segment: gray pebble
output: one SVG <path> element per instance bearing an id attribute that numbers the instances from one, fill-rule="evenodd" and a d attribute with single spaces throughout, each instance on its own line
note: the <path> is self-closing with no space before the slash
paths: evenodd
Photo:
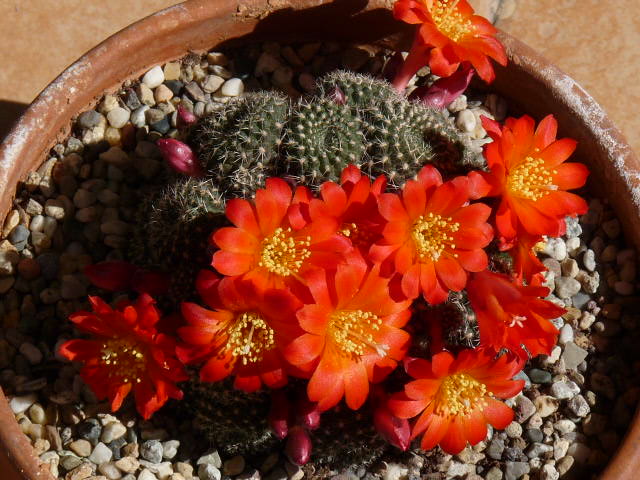
<path id="1" fill-rule="evenodd" d="M 536 428 L 528 428 L 525 432 L 526 437 L 531 443 L 542 442 L 544 435 L 542 431 L 540 429 Z"/>
<path id="2" fill-rule="evenodd" d="M 23 225 L 18 225 L 10 232 L 8 239 L 11 244 L 15 247 L 17 251 L 21 251 L 27 246 L 27 242 L 29 238 L 30 234 L 30 230 Z"/>
<path id="3" fill-rule="evenodd" d="M 203 87 L 204 92 L 211 93 L 215 92 L 223 85 L 225 81 L 223 78 L 216 75 L 208 75 L 203 83 L 202 89 Z"/>
<path id="4" fill-rule="evenodd" d="M 486 450 L 486 454 L 491 458 L 495 460 L 500 460 L 503 452 L 505 448 L 504 440 L 498 437 L 494 437 L 490 442 Z"/>
<path id="5" fill-rule="evenodd" d="M 570 370 L 575 370 L 582 361 L 584 361 L 588 355 L 588 352 L 580 347 L 578 347 L 575 343 L 571 341 L 566 344 L 563 352 L 561 357 L 564 362 L 566 368 Z"/>
<path id="6" fill-rule="evenodd" d="M 581 395 L 576 395 L 567 402 L 567 406 L 570 411 L 574 414 L 579 417 L 586 417 L 590 412 L 590 408 L 585 398 Z"/>
<path id="7" fill-rule="evenodd" d="M 553 451 L 553 447 L 551 445 L 547 445 L 539 442 L 535 442 L 527 448 L 526 454 L 530 458 L 537 458 L 542 456 Z"/>
<path id="8" fill-rule="evenodd" d="M 580 392 L 580 387 L 574 382 L 569 380 L 567 381 L 562 381 L 556 382 L 551 386 L 550 391 L 553 396 L 558 399 L 568 399 L 572 398 Z"/>
<path id="9" fill-rule="evenodd" d="M 90 110 L 80 114 L 77 120 L 78 124 L 83 128 L 90 129 L 99 125 L 103 124 L 105 120 L 103 115 L 98 112 L 94 110 Z"/>
<path id="10" fill-rule="evenodd" d="M 558 343 L 561 345 L 565 345 L 565 344 L 574 340 L 574 332 L 572 327 L 570 324 L 566 324 L 561 327 L 558 339 Z"/>
<path id="11" fill-rule="evenodd" d="M 509 461 L 505 463 L 505 480 L 518 480 L 530 471 L 530 467 L 528 463 L 524 462 L 517 462 Z"/>
<path id="12" fill-rule="evenodd" d="M 147 440 L 141 444 L 140 449 L 140 455 L 145 459 L 153 463 L 161 463 L 163 456 L 163 447 L 160 441 L 156 440 Z"/>
<path id="13" fill-rule="evenodd" d="M 205 102 L 206 100 L 205 94 L 197 82 L 191 81 L 185 85 L 185 89 L 189 96 L 194 100 L 198 102 Z"/>
<path id="14" fill-rule="evenodd" d="M 529 371 L 529 376 L 532 382 L 536 384 L 546 384 L 551 383 L 552 379 L 551 373 L 545 370 L 534 368 Z"/>

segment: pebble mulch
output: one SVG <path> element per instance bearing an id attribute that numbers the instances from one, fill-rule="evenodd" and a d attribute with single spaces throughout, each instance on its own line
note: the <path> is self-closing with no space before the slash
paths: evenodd
<path id="1" fill-rule="evenodd" d="M 54 476 L 66 480 L 219 480 L 233 477 L 239 480 L 300 480 L 306 473 L 276 452 L 262 459 L 224 458 L 193 437 L 190 424 L 179 424 L 159 412 L 150 423 L 138 419 L 130 405 L 112 415 L 106 403 L 98 403 L 78 375 L 77 367 L 56 357 L 57 345 L 74 335 L 67 315 L 84 307 L 86 295 L 95 291 L 81 272 L 85 265 L 102 260 L 122 258 L 132 226 L 140 185 L 154 182 L 164 168 L 154 142 L 162 136 L 175 136 L 178 103 L 200 117 L 246 91 L 273 87 L 295 97 L 313 91 L 316 77 L 337 67 L 375 74 L 382 69 L 384 56 L 363 47 L 346 47 L 333 43 L 313 43 L 291 46 L 270 43 L 229 53 L 212 52 L 151 68 L 139 82 L 127 82 L 118 93 L 105 96 L 95 109 L 78 115 L 71 138 L 53 148 L 51 155 L 19 188 L 15 202 L 0 231 L 0 381 L 21 428 Z M 416 452 L 371 471 L 356 466 L 335 476 L 341 480 L 364 478 L 442 480 L 446 479 L 493 480 L 587 478 L 606 464 L 622 438 L 638 401 L 638 363 L 635 348 L 640 337 L 639 317 L 632 306 L 637 303 L 636 252 L 625 245 L 618 219 L 604 201 L 593 198 L 589 213 L 578 221 L 569 220 L 566 237 L 548 240 L 539 254 L 549 270 L 545 281 L 552 291 L 550 299 L 568 308 L 567 314 L 555 320 L 561 336 L 550 357 L 531 360 L 522 376 L 527 383 L 524 393 L 510 400 L 517 416 L 504 432 L 491 432 L 485 441 L 454 456 L 440 454 L 436 463 Z M 478 118 L 481 113 L 503 121 L 508 104 L 496 94 L 460 96 L 449 108 L 452 123 L 468 135 L 477 153 L 488 140 Z M 423 82 L 428 70 L 419 72 L 417 82 Z"/>

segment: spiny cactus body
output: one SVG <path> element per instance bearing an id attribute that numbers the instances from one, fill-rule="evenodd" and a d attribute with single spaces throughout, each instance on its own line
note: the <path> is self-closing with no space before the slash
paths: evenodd
<path id="1" fill-rule="evenodd" d="M 457 131 L 443 112 L 426 107 L 419 103 L 409 101 L 398 93 L 386 82 L 362 75 L 341 71 L 330 74 L 319 80 L 319 90 L 323 96 L 332 97 L 337 86 L 344 94 L 346 104 L 362 119 L 367 143 L 367 154 L 362 162 L 364 170 L 373 175 L 386 174 L 391 186 L 400 187 L 409 179 L 414 177 L 424 164 L 431 163 L 446 171 L 453 172 L 463 172 L 469 169 L 482 167 L 469 149 L 468 141 Z"/>
<path id="2" fill-rule="evenodd" d="M 317 185 L 326 180 L 338 180 L 343 169 L 350 164 L 358 164 L 365 153 L 365 140 L 362 130 L 362 121 L 349 107 L 338 104 L 326 97 L 312 100 L 301 100 L 294 106 L 291 118 L 285 132 L 285 142 L 284 162 L 288 174 L 292 175 L 304 184 Z"/>
<path id="3" fill-rule="evenodd" d="M 334 470 L 339 470 L 353 466 L 369 466 L 378 460 L 389 447 L 385 440 L 377 433 L 372 421 L 373 415 L 368 404 L 356 412 L 343 405 L 338 406 L 322 414 L 320 427 L 310 433 L 313 447 L 311 459 L 314 464 L 320 466 L 326 466 Z"/>
<path id="4" fill-rule="evenodd" d="M 208 237 L 211 232 L 225 223 L 224 210 L 225 202 L 214 181 L 191 178 L 178 180 L 146 197 L 139 207 L 137 225 L 129 253 L 130 260 L 138 266 L 154 267 L 171 274 L 170 297 L 176 303 L 194 296 L 194 283 L 198 271 L 210 264 L 210 248 L 208 244 Z"/>
<path id="5" fill-rule="evenodd" d="M 247 393 L 233 388 L 232 381 L 228 380 L 213 383 L 194 381 L 186 384 L 183 404 L 185 408 L 193 418 L 194 429 L 210 442 L 227 455 L 245 454 L 250 455 L 259 455 L 272 449 L 279 441 L 271 431 L 267 421 L 270 405 L 270 393 L 264 389 L 253 393 Z"/>
<path id="6" fill-rule="evenodd" d="M 190 142 L 195 146 L 198 156 L 209 176 L 216 180 L 221 191 L 226 192 L 228 196 L 248 196 L 264 185 L 265 179 L 275 173 L 275 162 L 278 156 L 283 134 L 283 128 L 290 115 L 290 101 L 287 97 L 271 92 L 251 93 L 228 103 L 220 109 L 203 118 L 195 128 Z"/>

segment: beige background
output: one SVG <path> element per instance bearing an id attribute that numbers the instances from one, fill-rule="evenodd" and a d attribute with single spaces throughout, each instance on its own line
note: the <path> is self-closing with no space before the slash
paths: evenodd
<path id="1" fill-rule="evenodd" d="M 572 76 L 601 103 L 635 148 L 640 152 L 640 118 L 636 113 L 640 105 L 640 0 L 471 0 L 476 6 L 498 12 L 497 25 L 532 46 Z M 63 69 L 90 48 L 127 25 L 153 12 L 179 2 L 175 0 L 0 0 L 0 137 L 16 115 Z"/>

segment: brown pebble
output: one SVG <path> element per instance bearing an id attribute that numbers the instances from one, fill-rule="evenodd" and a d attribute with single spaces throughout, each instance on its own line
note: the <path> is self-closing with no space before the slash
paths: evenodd
<path id="1" fill-rule="evenodd" d="M 18 271 L 21 277 L 27 280 L 33 280 L 39 277 L 41 270 L 40 265 L 35 259 L 31 258 L 23 258 L 18 264 Z"/>
<path id="2" fill-rule="evenodd" d="M 83 463 L 77 467 L 66 474 L 65 480 L 83 480 L 88 478 L 94 473 L 92 468 L 88 463 Z"/>
<path id="3" fill-rule="evenodd" d="M 48 424 L 45 428 L 47 437 L 51 445 L 52 450 L 56 451 L 60 451 L 63 447 L 61 438 L 56 427 Z"/>
<path id="4" fill-rule="evenodd" d="M 139 445 L 136 443 L 129 443 L 131 444 L 124 445 L 122 448 L 122 455 L 137 458 L 139 457 Z"/>

